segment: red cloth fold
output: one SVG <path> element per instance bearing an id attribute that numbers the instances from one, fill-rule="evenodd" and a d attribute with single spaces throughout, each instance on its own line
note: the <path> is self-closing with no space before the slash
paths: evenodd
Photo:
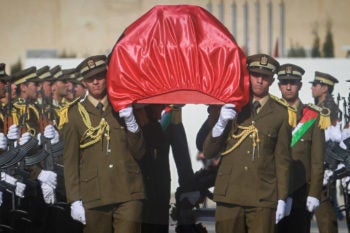
<path id="1" fill-rule="evenodd" d="M 201 104 L 215 104 L 234 103 L 239 111 L 249 100 L 249 75 L 246 66 L 246 57 L 235 41 L 233 37 L 223 24 L 207 11 L 199 6 L 189 5 L 161 5 L 153 8 L 129 26 L 115 45 L 110 58 L 107 76 L 107 87 L 109 98 L 116 112 L 132 103 Z"/>

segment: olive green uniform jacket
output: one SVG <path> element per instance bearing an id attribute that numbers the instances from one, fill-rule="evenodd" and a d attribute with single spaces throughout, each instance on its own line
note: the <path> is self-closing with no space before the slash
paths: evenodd
<path id="1" fill-rule="evenodd" d="M 313 124 L 292 148 L 292 155 L 291 178 L 290 189 L 291 193 L 302 187 L 303 185 L 307 184 L 308 189 L 309 187 L 308 195 L 316 198 L 320 200 L 321 196 L 323 176 L 324 147 L 325 138 L 324 131 L 318 126 L 319 120 L 319 116 L 314 124 Z M 302 116 L 303 110 L 306 106 L 300 103 L 297 110 L 298 112 L 298 123 Z"/>
<path id="2" fill-rule="evenodd" d="M 64 173 L 67 197 L 67 202 L 72 202 L 78 200 L 82 200 L 85 207 L 89 209 L 94 208 L 107 206 L 112 206 L 116 204 L 132 200 L 144 199 L 144 191 L 143 178 L 139 167 L 136 160 L 141 158 L 145 154 L 144 143 L 141 130 L 135 133 L 128 132 L 126 128 L 119 123 L 120 119 L 112 109 L 110 103 L 107 107 L 102 116 L 108 123 L 110 127 L 110 152 L 107 152 L 107 142 L 106 137 L 92 145 L 80 150 L 80 140 L 83 134 L 87 129 L 78 110 L 78 104 L 84 106 L 88 113 L 93 127 L 97 126 L 101 119 L 101 113 L 87 99 L 82 102 L 74 105 L 69 109 L 68 116 L 69 121 L 64 126 L 63 132 L 65 141 L 64 152 Z"/>
<path id="3" fill-rule="evenodd" d="M 233 204 L 243 206 L 276 208 L 278 199 L 284 200 L 288 197 L 289 172 L 291 157 L 290 151 L 291 129 L 288 123 L 288 115 L 287 108 L 274 100 L 269 98 L 265 105 L 262 106 L 255 120 L 255 124 L 258 129 L 258 134 L 260 141 L 255 150 L 255 156 L 253 156 L 253 149 L 251 137 L 247 136 L 237 148 L 228 154 L 222 157 L 215 184 L 214 201 Z M 211 132 L 207 138 L 204 145 L 204 156 L 209 157 L 215 156 L 222 149 L 226 150 L 231 148 L 237 141 L 237 139 L 227 138 L 224 134 L 217 138 L 213 138 Z M 234 123 L 229 135 L 236 133 L 236 125 L 248 126 L 252 124 L 252 117 L 250 104 L 247 104 L 238 115 L 236 124 Z"/>

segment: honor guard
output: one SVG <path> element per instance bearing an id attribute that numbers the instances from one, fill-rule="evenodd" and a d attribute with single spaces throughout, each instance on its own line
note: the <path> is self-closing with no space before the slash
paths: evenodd
<path id="1" fill-rule="evenodd" d="M 83 84 L 88 88 L 88 94 L 84 101 L 75 103 L 68 108 L 68 119 L 63 128 L 63 137 L 66 142 L 64 148 L 64 170 L 67 199 L 71 206 L 71 215 L 73 219 L 84 224 L 84 232 L 109 232 L 140 232 L 142 207 L 142 201 L 145 197 L 142 174 L 137 161 L 141 159 L 145 152 L 143 136 L 133 114 L 131 105 L 115 113 L 108 100 L 106 87 L 107 59 L 103 54 L 87 58 L 78 65 L 77 69 L 83 77 Z"/>
<path id="2" fill-rule="evenodd" d="M 290 151 L 291 129 L 289 123 L 287 107 L 270 97 L 269 90 L 280 64 L 273 58 L 265 54 L 257 54 L 247 57 L 247 66 L 250 74 L 251 94 L 251 100 L 237 115 L 234 104 L 226 104 L 222 106 L 219 118 L 204 144 L 204 155 L 209 158 L 215 156 L 222 151 L 222 156 L 215 184 L 214 199 L 217 203 L 216 214 L 216 232 L 264 232 L 269 233 L 274 232 L 275 224 L 284 216 L 286 201 L 288 196 L 289 170 L 291 159 Z"/>
<path id="3" fill-rule="evenodd" d="M 297 113 L 297 124 L 293 126 L 291 146 L 292 160 L 290 171 L 289 194 L 287 201 L 286 212 L 287 217 L 281 220 L 278 225 L 278 232 L 285 233 L 292 232 L 309 233 L 312 214 L 319 205 L 321 197 L 323 175 L 324 135 L 324 129 L 329 126 L 329 110 L 317 106 L 313 104 L 303 104 L 299 97 L 299 92 L 302 86 L 302 75 L 306 72 L 300 67 L 293 64 L 283 64 L 278 71 L 278 85 L 283 98 Z"/>

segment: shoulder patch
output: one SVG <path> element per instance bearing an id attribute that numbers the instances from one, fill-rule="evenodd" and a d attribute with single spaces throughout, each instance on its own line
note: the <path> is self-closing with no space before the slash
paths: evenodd
<path id="1" fill-rule="evenodd" d="M 319 128 L 323 129 L 327 129 L 331 124 L 330 113 L 331 112 L 329 108 L 317 106 L 317 105 L 309 103 L 310 104 L 305 105 L 306 107 L 315 111 L 319 113 L 320 117 L 319 118 L 319 125 L 318 123 Z"/>

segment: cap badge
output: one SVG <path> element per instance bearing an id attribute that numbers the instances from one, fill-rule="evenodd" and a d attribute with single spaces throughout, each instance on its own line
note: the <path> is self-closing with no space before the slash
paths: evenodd
<path id="1" fill-rule="evenodd" d="M 90 69 L 94 68 L 96 66 L 94 61 L 93 60 L 89 60 L 88 59 L 87 64 L 89 68 Z"/>
<path id="2" fill-rule="evenodd" d="M 293 70 L 292 66 L 287 66 L 286 69 L 286 73 L 288 74 L 292 74 L 292 70 Z"/>
<path id="3" fill-rule="evenodd" d="M 262 56 L 260 60 L 260 64 L 264 66 L 266 66 L 268 63 L 268 58 L 266 56 Z"/>

